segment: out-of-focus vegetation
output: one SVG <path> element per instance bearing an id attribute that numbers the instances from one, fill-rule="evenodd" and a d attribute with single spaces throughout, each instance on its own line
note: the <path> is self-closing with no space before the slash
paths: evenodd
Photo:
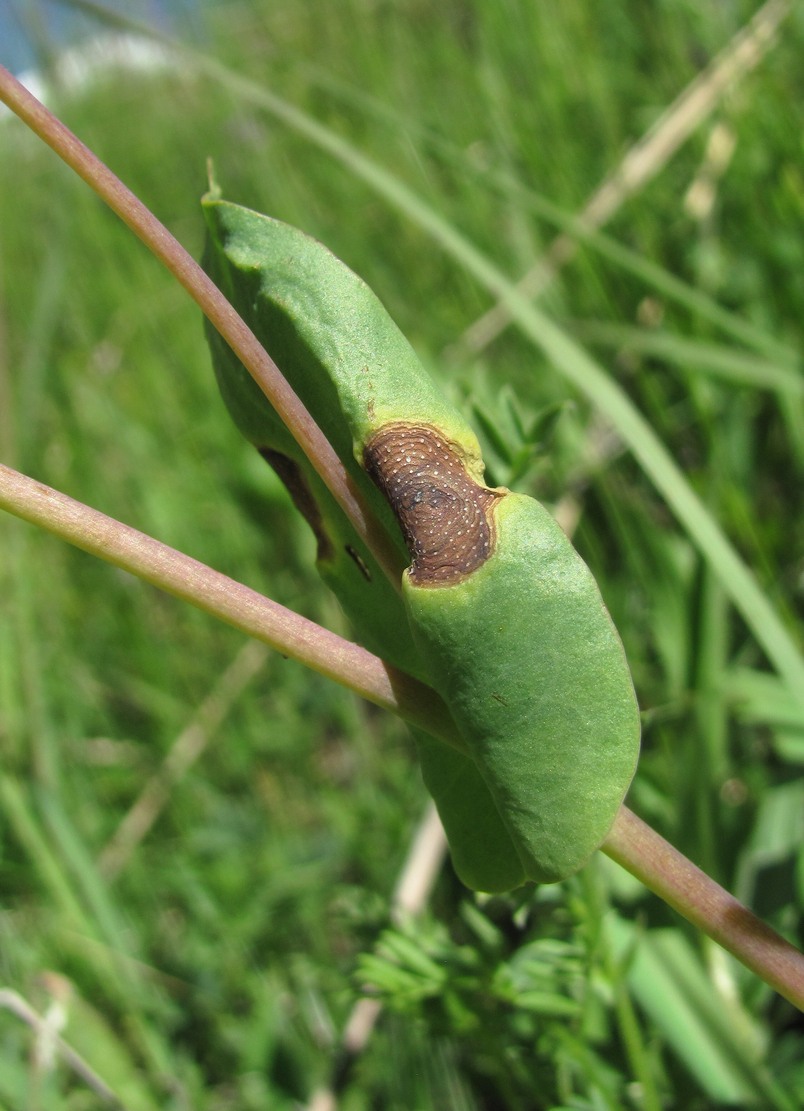
<path id="1" fill-rule="evenodd" d="M 794 1108 L 804 1102 L 801 1016 L 606 861 L 597 859 L 572 882 L 479 902 L 445 868 L 423 920 L 392 926 L 388 906 L 426 800 L 405 729 L 286 660 L 247 648 L 237 633 L 19 522 L 0 519 L 0 1003 L 0 1106 L 80 1110 L 104 1105 L 69 1062 L 47 1067 L 10 991 L 67 1025 L 62 1034 L 129 1108 L 295 1109 L 335 1076 L 343 1108 Z M 645 717 L 643 757 L 628 801 L 644 818 L 790 938 L 802 944 L 804 709 L 778 677 L 723 585 L 609 421 L 514 327 L 478 350 L 464 333 L 493 303 L 486 289 L 350 161 L 338 161 L 260 101 L 260 89 L 299 109 L 378 166 L 514 279 L 540 260 L 555 234 L 541 200 L 572 217 L 638 138 L 754 12 L 750 5 L 527 3 L 255 1 L 212 5 L 193 46 L 230 76 L 177 55 L 155 72 L 102 71 L 79 93 L 57 93 L 52 107 L 199 256 L 207 156 L 229 196 L 316 234 L 372 285 L 448 392 L 476 419 L 494 481 L 514 484 L 567 513 L 625 642 Z M 649 420 L 795 637 L 804 580 L 804 380 L 795 354 L 804 304 L 801 11 L 792 12 L 764 61 L 733 85 L 709 119 L 608 222 L 606 243 L 587 244 L 547 285 L 539 306 L 585 344 Z M 238 436 L 217 396 L 197 309 L 123 227 L 21 124 L 0 125 L 0 459 L 197 557 L 325 624 L 349 633 L 312 571 L 313 543 L 266 466 Z M 183 732 L 194 727 L 208 740 L 202 757 L 170 786 L 151 831 L 129 851 L 113 856 L 108 846 L 120 823 Z M 352 1068 L 338 1072 L 338 1039 L 353 1004 L 367 986 L 388 1004 L 372 1040 Z"/>

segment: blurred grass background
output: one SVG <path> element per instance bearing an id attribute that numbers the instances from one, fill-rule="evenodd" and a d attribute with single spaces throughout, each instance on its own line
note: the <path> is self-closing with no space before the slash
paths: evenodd
<path id="1" fill-rule="evenodd" d="M 80 1110 L 107 1105 L 70 1064 L 53 1065 L 19 1016 L 19 1000 L 68 1023 L 63 1033 L 127 1108 L 297 1108 L 334 1083 L 342 1108 L 798 1107 L 804 1099 L 801 1017 L 603 859 L 562 885 L 478 902 L 445 866 L 426 917 L 403 927 L 390 924 L 390 896 L 426 801 L 405 729 L 281 657 L 246 648 L 240 635 L 29 527 L 0 518 L 0 990 L 0 1107 Z M 101 70 L 80 92 L 56 91 L 52 107 L 199 257 L 207 156 L 228 196 L 314 233 L 367 280 L 485 440 L 493 481 L 513 483 L 566 513 L 624 639 L 645 715 L 644 754 L 628 801 L 650 823 L 799 945 L 803 941 L 804 723 L 801 694 L 780 681 L 727 593 L 607 420 L 513 326 L 479 349 L 466 332 L 493 303 L 483 286 L 375 188 L 262 106 L 255 90 L 266 89 L 375 162 L 514 279 L 539 261 L 556 233 L 543 201 L 571 218 L 638 139 L 756 11 L 750 4 L 534 4 L 527 1 L 248 2 L 210 5 L 184 39 L 230 75 L 178 55 L 157 71 Z M 801 9 L 795 7 L 763 62 L 732 85 L 713 113 L 589 243 L 546 285 L 539 307 L 582 342 L 645 415 L 746 562 L 792 637 L 800 625 L 804 579 L 802 372 L 797 356 L 804 300 Z M 349 632 L 311 570 L 313 544 L 268 469 L 239 438 L 218 399 L 196 309 L 122 225 L 20 124 L 0 124 L 0 459 L 236 577 L 338 631 Z M 207 745 L 199 761 L 168 783 L 154 828 L 129 853 L 111 857 L 110 839 L 179 736 L 194 727 Z M 338 1053 L 339 1034 L 365 983 L 389 1004 L 365 1053 L 348 1069 Z"/>

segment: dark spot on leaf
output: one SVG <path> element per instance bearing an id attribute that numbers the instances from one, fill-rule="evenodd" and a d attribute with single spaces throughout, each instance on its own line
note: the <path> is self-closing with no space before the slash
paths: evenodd
<path id="1" fill-rule="evenodd" d="M 367 472 L 387 498 L 400 523 L 411 558 L 410 579 L 417 585 L 444 585 L 457 582 L 482 565 L 494 551 L 495 538 L 492 507 L 501 494 L 477 483 L 467 472 L 460 448 L 433 427 L 394 423 L 384 427 L 365 445 L 364 460 Z"/>

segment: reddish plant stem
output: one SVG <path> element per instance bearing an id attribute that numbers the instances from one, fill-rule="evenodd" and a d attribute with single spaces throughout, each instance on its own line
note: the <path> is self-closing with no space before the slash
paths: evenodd
<path id="1" fill-rule="evenodd" d="M 616 861 L 690 922 L 704 932 L 798 1008 L 804 1011 L 804 955 L 745 907 L 626 807 L 622 807 L 601 850 Z"/>
<path id="2" fill-rule="evenodd" d="M 351 479 L 343 464 L 313 418 L 254 334 L 198 264 L 137 197 L 60 121 L 0 65 L 0 98 L 95 191 L 167 268 L 191 296 L 249 371 L 359 534 L 374 554 L 390 580 L 398 590 L 402 568 L 398 554 Z"/>
<path id="3" fill-rule="evenodd" d="M 389 665 L 360 646 L 345 639 L 180 552 L 0 463 L 0 507 L 135 575 L 235 627 L 344 686 L 377 705 L 440 737 L 457 748 L 463 747 L 449 713 L 439 696 L 430 688 Z"/>

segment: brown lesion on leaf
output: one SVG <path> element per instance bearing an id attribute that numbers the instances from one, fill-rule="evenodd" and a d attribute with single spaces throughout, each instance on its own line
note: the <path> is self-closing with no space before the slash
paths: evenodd
<path id="1" fill-rule="evenodd" d="M 364 462 L 367 472 L 386 497 L 399 520 L 411 558 L 410 580 L 418 586 L 447 585 L 458 582 L 482 565 L 495 550 L 495 530 L 492 509 L 495 502 L 503 493 L 478 484 L 467 472 L 462 452 L 457 445 L 431 426 L 400 423 L 388 424 L 374 435 L 364 449 Z"/>
<path id="2" fill-rule="evenodd" d="M 332 560 L 334 553 L 334 549 L 329 536 L 326 531 L 320 509 L 301 469 L 295 461 L 280 452 L 267 448 L 259 448 L 259 453 L 269 464 L 287 489 L 293 503 L 311 527 L 317 542 L 317 559 L 321 561 Z"/>

